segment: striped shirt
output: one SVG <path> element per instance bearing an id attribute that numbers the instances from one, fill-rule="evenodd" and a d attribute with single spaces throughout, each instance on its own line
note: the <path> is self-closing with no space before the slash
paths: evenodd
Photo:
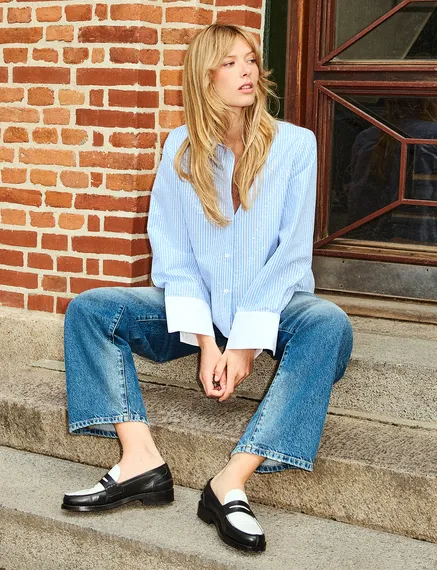
<path id="1" fill-rule="evenodd" d="M 232 177 L 236 158 L 231 149 L 220 143 L 217 148 L 217 156 L 223 168 L 216 168 L 215 181 L 220 211 L 233 222 L 224 228 L 213 226 L 205 216 L 199 199 L 192 185 L 177 176 L 173 164 L 175 153 L 188 135 L 184 124 L 170 132 L 165 142 L 151 197 L 148 222 L 148 233 L 153 253 L 151 278 L 155 286 L 164 289 L 168 332 L 180 332 L 180 341 L 198 346 L 196 334 L 214 336 L 213 322 L 227 340 L 226 349 L 255 349 L 255 358 L 266 348 L 275 353 L 281 313 L 296 291 L 314 292 L 314 277 L 311 269 L 317 176 L 317 148 L 315 134 L 308 129 L 277 120 L 278 128 L 264 166 L 259 192 L 251 208 L 246 211 L 240 206 L 235 214 L 232 197 Z M 251 196 L 254 189 L 253 183 L 250 190 Z"/>

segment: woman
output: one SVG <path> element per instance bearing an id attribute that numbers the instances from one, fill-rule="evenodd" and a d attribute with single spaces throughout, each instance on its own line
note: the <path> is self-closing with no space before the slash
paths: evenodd
<path id="1" fill-rule="evenodd" d="M 119 438 L 123 451 L 121 461 L 92 489 L 65 494 L 63 508 L 90 511 L 112 508 L 135 499 L 149 505 L 173 501 L 173 482 L 169 468 L 152 440 L 131 353 L 135 352 L 159 363 L 200 352 L 200 377 L 206 396 L 225 403 L 236 387 L 252 373 L 253 360 L 266 348 L 281 362 L 271 386 L 223 469 L 206 484 L 199 503 L 198 517 L 216 525 L 220 537 L 229 545 L 248 551 L 265 550 L 265 535 L 249 505 L 244 487 L 253 472 L 269 473 L 290 468 L 313 469 L 333 383 L 342 377 L 350 356 L 352 341 L 350 321 L 340 308 L 315 296 L 311 264 L 316 186 L 316 144 L 313 132 L 275 119 L 266 110 L 271 83 L 262 67 L 258 45 L 242 28 L 230 25 L 212 25 L 202 30 L 191 43 L 184 64 L 183 93 L 186 124 L 169 132 L 151 196 L 148 230 L 153 252 L 152 278 L 155 288 L 106 288 L 84 292 L 70 303 L 65 320 L 65 351 L 70 432 Z"/>

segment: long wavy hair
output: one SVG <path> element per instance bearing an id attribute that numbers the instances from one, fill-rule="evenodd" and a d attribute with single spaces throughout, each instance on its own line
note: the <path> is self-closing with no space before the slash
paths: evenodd
<path id="1" fill-rule="evenodd" d="M 188 136 L 177 151 L 174 161 L 174 167 L 180 178 L 189 181 L 199 197 L 206 217 L 211 223 L 220 227 L 226 227 L 231 221 L 220 211 L 217 192 L 214 181 L 215 167 L 222 168 L 216 156 L 217 145 L 224 142 L 227 133 L 231 125 L 232 109 L 218 94 L 214 87 L 212 75 L 230 51 L 236 39 L 241 38 L 246 41 L 254 52 L 259 72 L 259 78 L 253 104 L 242 109 L 242 138 L 244 150 L 234 170 L 233 182 L 238 189 L 241 205 L 244 210 L 250 209 L 254 202 L 250 200 L 250 187 L 254 183 L 253 201 L 258 193 L 261 182 L 261 172 L 278 127 L 275 118 L 268 112 L 269 96 L 279 111 L 279 99 L 273 89 L 277 84 L 268 79 L 272 71 L 263 69 L 262 55 L 253 35 L 237 25 L 219 24 L 212 24 L 197 34 L 190 44 L 184 61 L 183 78 L 183 103 Z M 184 163 L 188 171 L 183 168 Z"/>

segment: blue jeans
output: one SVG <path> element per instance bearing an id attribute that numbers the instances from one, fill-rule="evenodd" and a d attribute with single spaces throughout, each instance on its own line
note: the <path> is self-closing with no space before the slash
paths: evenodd
<path id="1" fill-rule="evenodd" d="M 117 434 L 113 424 L 128 421 L 148 422 L 132 354 L 136 353 L 155 362 L 164 362 L 200 352 L 199 347 L 180 342 L 179 333 L 168 333 L 164 300 L 164 290 L 156 287 L 138 288 L 113 287 L 88 290 L 70 301 L 65 318 L 65 355 L 69 427 L 70 433 L 96 435 L 116 438 Z M 339 307 L 310 293 L 297 292 L 281 314 L 275 359 L 281 361 L 268 391 L 232 453 L 249 452 L 266 458 L 255 472 L 266 473 L 296 468 L 312 471 L 326 416 L 333 384 L 343 376 L 352 351 L 352 328 L 348 317 Z M 215 326 L 217 346 L 225 346 L 226 339 Z"/>

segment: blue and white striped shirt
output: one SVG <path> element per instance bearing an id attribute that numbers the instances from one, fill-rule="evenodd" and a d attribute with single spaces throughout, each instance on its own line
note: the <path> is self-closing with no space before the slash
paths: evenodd
<path id="1" fill-rule="evenodd" d="M 165 142 L 151 197 L 148 224 L 148 232 L 153 254 L 151 278 L 155 286 L 165 289 L 165 306 L 169 333 L 179 331 L 181 342 L 198 345 L 196 334 L 214 336 L 213 322 L 227 339 L 226 349 L 255 349 L 255 358 L 265 349 L 270 349 L 275 355 L 280 315 L 296 291 L 314 292 L 314 277 L 311 269 L 317 174 L 317 147 L 315 135 L 311 130 L 278 120 L 278 130 L 263 168 L 262 184 L 251 209 L 245 212 L 241 205 L 235 214 L 232 198 L 232 177 L 235 160 L 233 152 L 222 143 L 217 146 L 217 156 L 224 168 L 216 170 L 215 179 L 221 212 L 233 221 L 226 228 L 214 227 L 205 216 L 199 199 L 192 185 L 177 176 L 173 164 L 176 151 L 188 135 L 184 124 L 170 132 Z"/>

